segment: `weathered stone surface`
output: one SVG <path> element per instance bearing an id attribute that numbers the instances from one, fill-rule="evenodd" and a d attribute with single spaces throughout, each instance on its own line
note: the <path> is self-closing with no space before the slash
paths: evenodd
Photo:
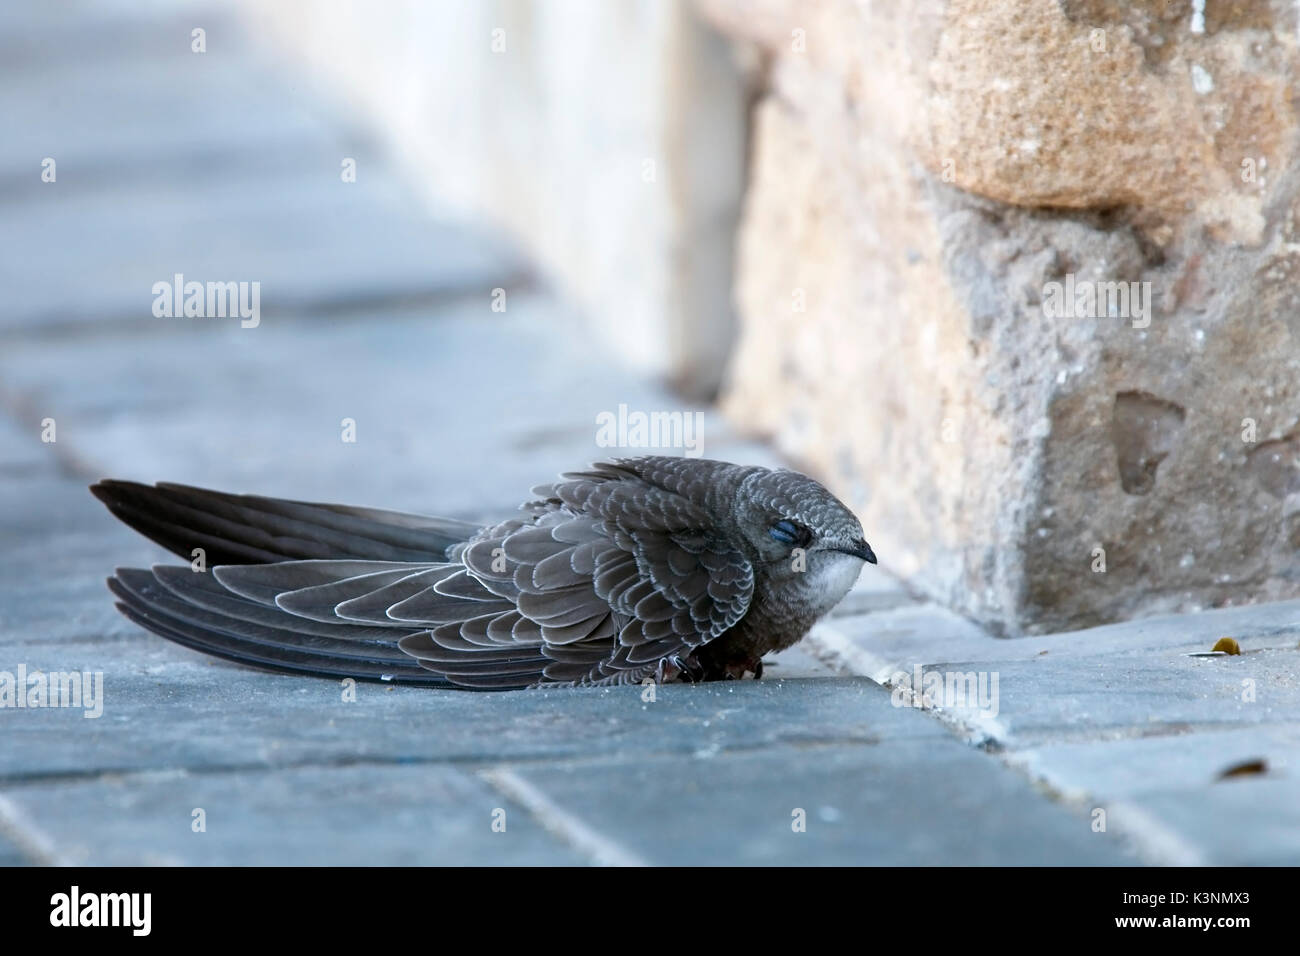
<path id="1" fill-rule="evenodd" d="M 947 674 L 985 673 L 998 676 L 996 712 L 986 717 L 975 701 L 938 702 L 944 719 L 1005 749 L 1062 741 L 1167 734 L 1232 727 L 1255 730 L 1300 720 L 1300 600 L 1229 608 L 1190 615 L 1154 616 L 1092 629 L 1008 640 L 991 640 L 965 620 L 931 605 L 907 606 L 871 613 L 832 617 L 816 626 L 807 640 L 808 650 L 846 670 L 896 685 L 914 682 L 917 671 Z M 1242 653 L 1234 656 L 1208 653 L 1223 635 L 1235 638 Z"/>
<path id="2" fill-rule="evenodd" d="M 884 564 L 930 596 L 1007 635 L 1079 628 L 1128 617 L 1300 595 L 1300 438 L 1300 336 L 1295 217 L 1300 181 L 1295 169 L 1295 13 L 1284 3 L 1211 7 L 1201 24 L 1190 4 L 974 0 L 931 0 L 905 5 L 708 1 L 700 4 L 723 29 L 770 54 L 769 91 L 757 109 L 751 182 L 740 242 L 737 297 L 744 326 L 724 406 L 734 421 L 765 434 L 821 475 L 857 508 Z"/>
<path id="3" fill-rule="evenodd" d="M 1199 224 L 1222 238 L 1258 244 L 1265 228 L 1263 182 L 1242 180 L 1243 161 L 1268 160 L 1260 176 L 1268 181 L 1291 165 L 1296 118 L 1291 102 L 1295 64 L 1294 11 L 1282 3 L 1211 4 L 1197 20 L 1192 2 L 1112 0 L 950 0 L 930 71 L 929 147 L 926 164 L 938 173 L 950 159 L 954 182 L 961 188 L 1018 205 L 1104 209 L 1128 206 L 1131 217 L 1167 236 Z"/>
<path id="4" fill-rule="evenodd" d="M 1040 635 L 1014 640 L 988 640 L 986 634 L 968 620 L 932 604 L 909 604 L 857 612 L 853 605 L 863 602 L 873 593 L 860 585 L 845 599 L 846 614 L 834 613 L 822 625 L 841 634 L 841 643 L 851 643 L 858 652 L 871 655 L 878 667 L 893 662 L 903 667 L 953 660 L 1024 660 L 1047 655 L 1056 660 L 1136 651 L 1189 653 L 1209 651 L 1221 636 L 1232 636 L 1245 649 L 1293 646 L 1300 637 L 1300 601 L 1277 602 L 1203 611 L 1195 614 L 1150 616 L 1079 631 Z M 862 672 L 877 676 L 874 669 Z"/>
<path id="5" fill-rule="evenodd" d="M 34 826 L 57 836 L 55 862 L 64 865 L 152 866 L 165 865 L 256 866 L 292 864 L 302 866 L 576 865 L 586 862 L 581 855 L 544 830 L 534 818 L 469 773 L 443 765 L 376 766 L 364 764 L 352 766 L 324 766 L 239 774 L 174 771 L 37 784 L 9 790 L 7 796 Z"/>
<path id="6" fill-rule="evenodd" d="M 873 743 L 881 739 L 946 738 L 943 727 L 915 712 L 890 707 L 889 694 L 863 678 L 772 680 L 697 689 L 659 688 L 652 702 L 643 700 L 640 687 L 621 691 L 523 692 L 487 697 L 464 692 L 358 685 L 350 702 L 340 682 L 271 674 L 203 657 L 139 631 L 99 641 L 26 643 L 0 633 L 0 670 L 10 674 L 83 670 L 103 673 L 102 715 L 86 717 L 86 707 L 3 708 L 0 717 L 7 745 L 0 753 L 0 785 L 39 778 L 182 768 L 233 771 L 364 760 L 376 763 L 423 761 L 485 762 L 569 758 L 599 754 L 690 754 L 786 744 Z M 106 599 L 101 610 L 106 621 L 116 613 Z"/>
<path id="7" fill-rule="evenodd" d="M 447 303 L 434 314 L 367 309 L 362 321 L 329 323 L 267 317 L 256 329 L 219 319 L 148 319 L 129 334 L 59 341 L 15 339 L 0 355 L 0 375 L 24 416 L 25 439 L 50 458 L 63 454 L 79 476 L 173 481 L 309 500 L 336 500 L 469 518 L 502 518 L 514 512 L 533 486 L 596 459 L 682 450 L 599 445 L 598 416 L 618 408 L 675 410 L 700 417 L 696 435 L 702 455 L 775 466 L 779 458 L 767 448 L 737 439 L 719 418 L 638 377 L 577 331 L 574 312 L 545 296 L 518 293 L 505 314 L 494 314 L 486 296 Z M 40 421 L 56 421 L 58 444 L 40 444 Z M 343 419 L 355 422 L 355 442 L 343 442 Z"/>
<path id="8" fill-rule="evenodd" d="M 1016 757 L 1029 773 L 1085 807 L 1106 810 L 1108 831 L 1120 832 L 1145 843 L 1162 862 L 1186 865 L 1296 865 L 1300 860 L 1300 782 L 1293 771 L 1300 756 L 1300 737 L 1294 724 L 1199 734 L 1193 739 L 1181 734 L 1042 746 Z"/>
<path id="9" fill-rule="evenodd" d="M 0 837 L 0 867 L 9 867 L 30 865 L 32 861 L 15 845 Z"/>
<path id="10" fill-rule="evenodd" d="M 930 605 L 906 605 L 889 609 L 834 616 L 818 625 L 804 643 L 810 651 L 846 670 L 892 684 L 897 701 L 909 704 L 915 680 L 943 679 L 943 700 L 934 686 L 926 710 L 1018 772 L 1121 837 L 1148 862 L 1168 865 L 1293 864 L 1300 858 L 1295 832 L 1297 727 L 1300 722 L 1300 600 L 1134 620 L 1080 631 L 993 641 L 958 616 Z M 1223 635 L 1234 637 L 1242 653 L 1205 655 Z M 979 699 L 980 680 L 990 693 Z"/>
<path id="11" fill-rule="evenodd" d="M 1279 648 L 1275 645 L 1235 657 L 1190 657 L 1184 652 L 1112 654 L 1071 661 L 1066 667 L 1032 660 L 997 662 L 952 661 L 926 668 L 944 674 L 967 674 L 988 671 L 998 674 L 999 708 L 995 718 L 999 741 L 1008 746 L 1022 746 L 1037 741 L 1099 735 L 1181 733 L 1196 727 L 1300 722 L 1300 701 L 1295 693 L 1295 670 L 1300 654 L 1293 645 Z M 950 708 L 957 718 L 978 716 L 978 707 Z"/>
<path id="12" fill-rule="evenodd" d="M 463 294 L 488 302 L 493 288 L 516 289 L 528 270 L 508 244 L 413 205 L 397 171 L 358 132 L 324 120 L 322 103 L 307 92 L 298 93 L 266 58 L 253 55 L 244 28 L 225 12 L 197 9 L 154 16 L 87 3 L 72 19 L 39 9 L 12 15 L 0 47 L 7 82 L 0 94 L 0 111 L 10 118 L 14 131 L 0 142 L 0 249 L 0 285 L 6 289 L 0 335 L 19 327 L 153 321 L 154 283 L 171 282 L 179 272 L 189 281 L 259 283 L 260 320 L 338 310 L 341 306 L 418 301 Z M 190 52 L 190 29 L 206 28 L 209 47 L 204 53 Z M 347 157 L 358 164 L 355 182 L 343 181 L 342 164 Z M 47 159 L 54 179 L 43 180 Z"/>
<path id="13" fill-rule="evenodd" d="M 933 740 L 885 742 L 874 746 L 784 748 L 742 753 L 702 754 L 693 761 L 657 757 L 634 760 L 606 760 L 519 768 L 518 774 L 649 862 L 665 865 L 706 865 L 711 863 L 821 865 L 1053 865 L 1069 859 L 1075 865 L 1133 864 L 1110 835 L 1093 833 L 1086 817 L 1045 801 L 1028 783 L 999 767 L 996 762 L 948 737 Z M 650 820 L 662 820 L 667 829 L 646 825 Z M 794 828 L 801 810 L 804 830 Z"/>

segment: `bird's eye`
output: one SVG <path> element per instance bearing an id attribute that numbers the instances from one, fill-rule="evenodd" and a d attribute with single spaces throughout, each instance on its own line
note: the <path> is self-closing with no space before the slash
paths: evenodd
<path id="1" fill-rule="evenodd" d="M 774 524 L 769 530 L 769 534 L 774 540 L 787 545 L 801 544 L 807 540 L 808 534 L 807 530 L 794 522 L 787 519 L 782 519 Z"/>

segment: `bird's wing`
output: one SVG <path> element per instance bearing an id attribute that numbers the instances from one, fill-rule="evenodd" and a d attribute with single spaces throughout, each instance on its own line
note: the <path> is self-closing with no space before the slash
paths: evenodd
<path id="1" fill-rule="evenodd" d="M 355 579 L 350 586 L 360 594 L 376 588 L 380 579 L 391 582 L 422 573 L 446 561 L 448 548 L 473 536 L 480 527 L 461 521 L 373 509 L 223 493 L 176 484 L 147 485 L 107 479 L 90 488 L 118 518 L 188 561 L 202 548 L 207 567 L 228 565 L 230 588 L 213 572 L 161 565 L 151 570 L 119 569 L 109 583 L 122 612 L 140 625 L 184 646 L 256 666 L 324 676 L 441 685 L 447 680 L 423 668 L 396 647 L 397 639 L 418 629 L 392 621 L 358 622 L 284 610 L 275 603 L 277 595 Z M 240 580 L 237 567 L 262 567 L 260 583 Z"/>
<path id="2" fill-rule="evenodd" d="M 714 532 L 709 515 L 688 499 L 623 472 L 582 473 L 549 488 L 532 519 L 517 519 L 487 530 L 453 554 L 464 564 L 464 573 L 443 579 L 419 595 L 387 611 L 389 617 L 415 622 L 441 615 L 447 622 L 402 640 L 400 646 L 430 668 L 458 683 L 487 687 L 508 676 L 517 687 L 533 683 L 634 683 L 652 674 L 661 659 L 686 652 L 721 635 L 744 615 L 753 592 L 753 570 L 745 556 Z M 472 617 L 460 618 L 454 602 L 469 599 L 481 602 Z"/>
<path id="3" fill-rule="evenodd" d="M 708 513 L 682 496 L 620 471 L 571 475 L 524 516 L 481 531 L 437 560 L 391 560 L 365 559 L 365 555 L 218 566 L 205 573 L 178 566 L 119 570 L 110 583 L 124 613 L 150 630 L 189 647 L 254 665 L 328 676 L 506 690 L 543 683 L 633 683 L 653 674 L 659 660 L 709 642 L 735 624 L 749 608 L 754 572 L 745 557 L 713 531 Z M 349 524 L 347 541 L 330 542 L 334 518 L 351 519 L 357 512 L 322 506 L 220 495 L 198 500 L 189 488 L 178 505 L 165 486 L 152 490 L 168 501 L 156 522 L 135 516 L 188 557 L 195 533 L 250 560 L 247 547 L 281 555 L 295 546 L 352 547 L 359 532 Z M 368 541 L 427 529 L 379 529 L 366 525 Z"/>
<path id="4" fill-rule="evenodd" d="M 204 549 L 206 565 L 260 563 L 299 559 L 328 559 L 339 558 L 399 561 L 445 561 L 448 548 L 473 536 L 480 526 L 456 520 L 332 504 L 310 503 L 257 496 L 231 494 L 166 482 L 153 486 L 118 480 L 103 480 L 90 489 L 118 518 L 169 550 L 189 560 L 196 548 Z"/>
<path id="5" fill-rule="evenodd" d="M 201 572 L 182 566 L 155 566 L 152 570 L 121 568 L 108 580 L 120 611 L 139 625 L 185 647 L 249 665 L 318 676 L 399 683 L 445 686 L 448 680 L 422 667 L 399 649 L 396 643 L 405 635 L 418 629 L 392 621 L 368 625 L 339 619 L 332 622 L 288 612 L 274 603 L 280 587 L 287 594 L 350 580 L 357 590 L 375 587 L 380 577 L 392 581 L 428 570 L 427 566 L 361 561 L 304 561 L 262 565 L 228 566 Z M 260 571 L 255 580 L 245 580 L 236 573 L 244 569 Z M 222 579 L 230 572 L 229 585 Z"/>

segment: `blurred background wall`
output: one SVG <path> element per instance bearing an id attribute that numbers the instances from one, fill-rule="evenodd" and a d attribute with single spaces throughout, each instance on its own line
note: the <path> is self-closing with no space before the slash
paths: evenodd
<path id="1" fill-rule="evenodd" d="M 854 505 L 886 565 L 922 591 L 1004 633 L 1056 630 L 1138 615 L 1300 595 L 1300 299 L 1297 295 L 1296 6 L 1283 0 L 806 0 L 310 3 L 247 4 L 274 41 L 360 109 L 436 197 L 502 222 L 587 311 L 593 328 L 625 358 L 699 396 L 722 386 L 722 406 L 734 422 L 773 439 Z"/>
<path id="2" fill-rule="evenodd" d="M 389 0 L 289 0 L 245 5 L 276 45 L 311 65 L 329 92 L 351 104 L 437 203 L 506 227 L 561 287 L 595 318 L 594 330 L 635 368 L 668 379 L 692 397 L 711 397 L 717 390 L 734 336 L 731 281 L 734 241 L 745 179 L 746 89 L 725 40 L 680 0 L 562 0 L 545 4 L 526 0 Z"/>

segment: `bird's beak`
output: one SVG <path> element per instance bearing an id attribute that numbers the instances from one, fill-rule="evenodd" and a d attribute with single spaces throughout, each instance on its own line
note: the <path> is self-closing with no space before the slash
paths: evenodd
<path id="1" fill-rule="evenodd" d="M 850 546 L 836 549 L 847 554 L 852 555 L 872 564 L 876 564 L 877 560 L 876 556 L 867 542 L 863 539 L 859 539 Z"/>

